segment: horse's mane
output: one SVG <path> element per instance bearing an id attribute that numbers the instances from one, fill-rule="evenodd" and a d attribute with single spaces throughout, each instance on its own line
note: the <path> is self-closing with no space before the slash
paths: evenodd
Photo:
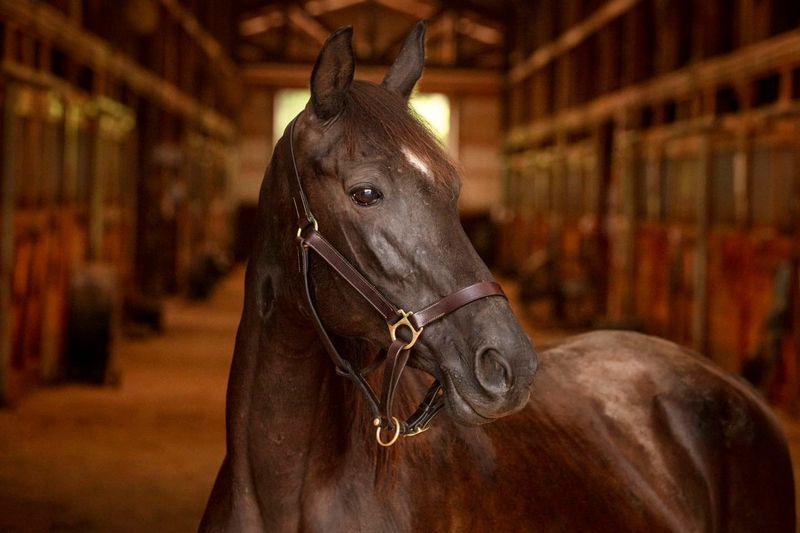
<path id="1" fill-rule="evenodd" d="M 363 148 L 365 142 L 371 154 L 384 155 L 388 158 L 397 152 L 398 146 L 405 147 L 422 160 L 430 169 L 436 183 L 445 186 L 454 187 L 458 179 L 458 174 L 454 165 L 441 144 L 421 118 L 412 110 L 405 99 L 396 93 L 376 84 L 359 80 L 354 80 L 347 94 L 345 106 L 339 119 L 343 127 L 343 142 L 350 155 L 357 155 L 359 148 Z"/>

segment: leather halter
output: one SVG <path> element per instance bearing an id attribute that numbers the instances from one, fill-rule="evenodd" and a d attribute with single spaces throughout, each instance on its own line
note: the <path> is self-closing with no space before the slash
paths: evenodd
<path id="1" fill-rule="evenodd" d="M 294 136 L 295 118 L 290 125 L 289 142 L 294 178 L 289 180 L 292 197 L 298 220 L 296 239 L 299 245 L 300 263 L 306 297 L 316 331 L 336 368 L 337 373 L 352 380 L 361 390 L 372 412 L 377 442 L 386 447 L 393 445 L 399 438 L 417 435 L 429 429 L 431 422 L 444 405 L 443 388 L 439 381 L 434 382 L 416 411 L 404 422 L 392 415 L 394 394 L 413 347 L 427 325 L 470 303 L 489 296 L 506 296 L 498 283 L 489 281 L 479 282 L 459 290 L 416 312 L 407 312 L 395 306 L 344 257 L 319 231 L 318 223 L 312 213 L 303 187 L 294 152 Z M 310 267 L 310 249 L 316 253 L 372 306 L 387 323 L 391 340 L 385 359 L 379 359 L 368 367 L 358 370 L 338 352 L 319 317 L 311 290 Z M 386 365 L 380 399 L 364 377 L 382 364 Z M 407 329 L 410 335 L 408 342 L 396 334 L 400 328 Z M 390 435 L 389 440 L 383 440 L 382 434 L 384 430 Z"/>

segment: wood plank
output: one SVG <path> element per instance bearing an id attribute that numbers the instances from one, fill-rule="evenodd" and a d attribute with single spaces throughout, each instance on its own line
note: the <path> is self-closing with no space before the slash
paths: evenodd
<path id="1" fill-rule="evenodd" d="M 461 16 L 458 21 L 457 27 L 459 32 L 478 42 L 482 43 L 489 46 L 498 46 L 502 44 L 503 40 L 503 32 L 495 27 L 485 24 L 468 16 Z"/>
<path id="2" fill-rule="evenodd" d="M 430 18 L 438 8 L 434 5 L 416 0 L 373 0 L 378 4 L 390 9 L 421 20 Z"/>
<path id="3" fill-rule="evenodd" d="M 237 68 L 232 58 L 228 56 L 219 41 L 212 36 L 209 32 L 205 30 L 195 16 L 177 0 L 159 0 L 164 7 L 180 25 L 184 32 L 192 38 L 203 51 L 210 61 L 217 63 L 225 74 L 230 75 L 236 75 Z"/>
<path id="4" fill-rule="evenodd" d="M 11 288 L 13 276 L 14 232 L 15 171 L 17 164 L 17 150 L 8 148 L 17 137 L 14 116 L 14 105 L 16 97 L 16 84 L 5 82 L 3 98 L 3 144 L 4 153 L 2 171 L 2 177 L 0 181 L 2 204 L 0 211 L 2 236 L 0 240 L 0 311 L 0 346 L 0 406 L 10 401 L 11 363 L 11 326 L 9 312 L 11 308 Z"/>
<path id="5" fill-rule="evenodd" d="M 36 34 L 68 53 L 77 61 L 84 63 L 99 71 L 104 71 L 129 85 L 132 90 L 160 104 L 170 111 L 197 122 L 210 132 L 225 138 L 232 138 L 236 130 L 232 121 L 182 91 L 174 85 L 165 81 L 150 71 L 143 68 L 105 41 L 74 25 L 69 19 L 56 9 L 41 3 L 34 3 L 29 0 L 0 0 L 0 17 L 11 18 L 21 25 L 33 29 Z"/>
<path id="6" fill-rule="evenodd" d="M 313 16 L 318 16 L 352 6 L 358 5 L 366 2 L 366 0 L 312 0 L 305 3 L 305 8 L 308 13 Z"/>
<path id="7" fill-rule="evenodd" d="M 579 45 L 592 35 L 612 21 L 638 4 L 640 0 L 611 0 L 596 11 L 583 21 L 573 26 L 554 41 L 536 49 L 524 60 L 513 67 L 508 75 L 511 82 L 518 82 L 528 77 L 538 70 Z"/>
<path id="8" fill-rule="evenodd" d="M 263 10 L 258 14 L 247 18 L 241 21 L 239 25 L 239 34 L 246 37 L 252 37 L 269 31 L 285 24 L 286 18 L 282 9 L 277 6 L 272 6 Z"/>
<path id="9" fill-rule="evenodd" d="M 318 20 L 311 16 L 304 10 L 296 6 L 290 6 L 288 9 L 288 18 L 292 25 L 303 33 L 314 40 L 320 45 L 324 44 L 331 32 L 331 30 L 322 25 Z"/>
<path id="10" fill-rule="evenodd" d="M 706 90 L 710 87 L 733 83 L 775 70 L 782 69 L 791 64 L 800 64 L 800 30 L 794 30 L 726 55 L 700 62 L 674 72 L 653 78 L 646 82 L 626 88 L 596 99 L 586 105 L 565 110 L 549 119 L 516 128 L 508 134 L 506 142 L 509 147 L 521 147 L 553 134 L 557 130 L 581 128 L 610 119 L 627 108 L 647 105 L 687 96 L 693 92 Z"/>
<path id="11" fill-rule="evenodd" d="M 710 206 L 712 159 L 712 141 L 709 132 L 703 132 L 700 142 L 700 156 L 702 169 L 699 182 L 696 188 L 695 204 L 696 214 L 696 233 L 693 274 L 691 321 L 691 330 L 692 348 L 701 353 L 708 353 L 708 343 L 709 289 L 708 285 L 709 255 Z"/>
<path id="12" fill-rule="evenodd" d="M 426 68 L 419 85 L 420 92 L 440 92 L 474 94 L 500 94 L 503 82 L 502 74 L 496 69 L 467 69 L 433 67 Z M 308 88 L 312 65 L 295 63 L 262 63 L 245 66 L 242 70 L 244 82 L 249 85 L 262 87 L 285 88 Z M 357 78 L 379 83 L 385 74 L 387 68 L 375 66 L 365 65 L 357 68 Z"/>

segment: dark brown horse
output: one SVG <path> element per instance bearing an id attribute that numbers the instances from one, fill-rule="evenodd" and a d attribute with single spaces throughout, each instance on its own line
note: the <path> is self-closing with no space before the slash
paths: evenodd
<path id="1" fill-rule="evenodd" d="M 751 389 L 700 357 L 666 341 L 631 333 L 599 332 L 571 338 L 547 350 L 537 356 L 505 300 L 483 282 L 484 291 L 455 309 L 450 294 L 492 277 L 463 234 L 457 217 L 458 175 L 434 140 L 408 112 L 407 99 L 422 71 L 424 26 L 417 25 L 381 85 L 355 81 L 350 29 L 337 30 L 323 47 L 311 77 L 312 100 L 277 145 L 262 188 L 255 249 L 247 270 L 245 300 L 228 387 L 226 454 L 200 527 L 204 531 L 427 531 L 794 532 L 794 488 L 787 446 L 769 410 Z M 415 426 L 390 417 L 383 395 L 379 407 L 349 371 L 386 358 L 384 376 L 403 366 L 402 354 L 412 354 L 397 393 L 395 413 L 409 415 L 430 384 L 442 383 L 444 395 L 433 392 L 429 409 L 446 404 L 429 431 L 382 449 L 374 440 L 373 418 L 384 441 Z M 374 299 L 383 299 L 415 310 L 445 297 L 447 314 L 425 328 L 412 352 L 390 339 Z M 335 272 L 320 250 L 322 234 L 381 294 L 363 297 L 352 286 L 353 271 Z M 369 386 L 380 389 L 380 371 L 368 376 Z M 418 313 L 407 329 L 421 327 Z"/>

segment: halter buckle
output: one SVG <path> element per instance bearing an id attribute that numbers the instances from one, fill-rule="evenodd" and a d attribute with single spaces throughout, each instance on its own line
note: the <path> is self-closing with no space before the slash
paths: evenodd
<path id="1" fill-rule="evenodd" d="M 392 342 L 397 340 L 397 329 L 402 326 L 408 327 L 411 332 L 411 339 L 402 349 L 407 350 L 413 347 L 417 341 L 424 328 L 420 327 L 418 330 L 414 328 L 409 319 L 413 314 L 413 312 L 406 312 L 400 308 L 397 312 L 401 317 L 397 322 L 387 324 Z"/>
<path id="2" fill-rule="evenodd" d="M 302 234 L 303 230 L 307 228 L 308 224 L 298 227 L 296 235 L 296 240 L 302 240 Z M 313 225 L 315 231 L 319 230 L 318 222 L 312 215 L 308 220 L 309 223 Z"/>
<path id="3" fill-rule="evenodd" d="M 428 424 L 425 424 L 425 425 L 418 427 L 415 429 L 404 434 L 403 437 L 413 437 L 421 434 L 429 430 L 432 427 Z"/>

